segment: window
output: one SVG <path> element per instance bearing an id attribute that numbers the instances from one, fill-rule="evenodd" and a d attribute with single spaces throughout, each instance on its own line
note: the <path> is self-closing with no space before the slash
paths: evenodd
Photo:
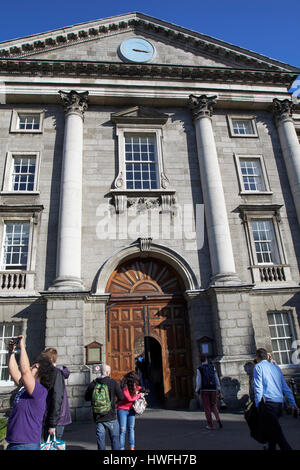
<path id="1" fill-rule="evenodd" d="M 280 264 L 278 249 L 275 234 L 273 222 L 271 219 L 265 220 L 260 219 L 258 220 L 252 220 L 251 223 L 253 238 L 254 242 L 257 261 L 258 264 Z"/>
<path id="2" fill-rule="evenodd" d="M 4 232 L 3 255 L 3 259 L 2 263 L 4 269 L 26 270 L 28 261 L 29 240 L 30 224 L 29 222 L 5 222 Z"/>
<path id="3" fill-rule="evenodd" d="M 41 110 L 18 109 L 14 110 L 13 109 L 11 124 L 10 132 L 25 133 L 41 133 L 43 130 L 43 126 L 44 112 Z"/>
<path id="4" fill-rule="evenodd" d="M 36 158 L 32 157 L 24 155 L 25 156 L 17 156 L 13 155 L 13 169 L 12 176 L 11 189 L 15 191 L 33 191 L 34 189 L 35 174 L 36 168 Z"/>
<path id="5" fill-rule="evenodd" d="M 253 116 L 248 117 L 240 116 L 228 116 L 228 120 L 230 133 L 231 137 L 258 137 L 255 120 Z"/>
<path id="6" fill-rule="evenodd" d="M 115 209 L 117 214 L 122 214 L 129 208 L 137 208 L 141 205 L 146 208 L 161 206 L 163 212 L 171 212 L 174 204 L 176 191 L 170 187 L 170 182 L 165 171 L 163 155 L 163 129 L 170 116 L 155 109 L 136 106 L 116 113 L 111 113 L 111 119 L 116 125 L 116 132 L 118 151 L 118 164 L 116 176 L 110 192 Z"/>
<path id="7" fill-rule="evenodd" d="M 40 114 L 20 114 L 22 113 L 18 114 L 18 129 L 23 130 L 39 130 L 40 126 Z"/>
<path id="8" fill-rule="evenodd" d="M 265 186 L 261 166 L 260 161 L 257 159 L 252 160 L 248 159 L 240 159 L 240 166 L 242 175 L 243 185 L 245 191 L 265 191 Z"/>
<path id="9" fill-rule="evenodd" d="M 240 193 L 242 194 L 257 193 L 272 194 L 270 190 L 268 179 L 263 157 L 262 155 L 238 155 L 234 154 L 239 181 L 240 189 Z"/>
<path id="10" fill-rule="evenodd" d="M 268 321 L 270 332 L 272 347 L 273 355 L 275 360 L 278 365 L 287 365 L 292 363 L 292 353 L 295 351 L 292 348 L 292 344 L 295 338 L 293 326 L 292 316 L 291 312 L 285 311 L 287 312 L 272 312 L 268 313 Z"/>
<path id="11" fill-rule="evenodd" d="M 12 193 L 33 192 L 37 192 L 38 188 L 39 164 L 39 152 L 8 152 L 6 162 L 5 173 L 2 192 Z"/>
<path id="12" fill-rule="evenodd" d="M 11 338 L 18 336 L 22 334 L 23 326 L 21 322 L 16 323 L 9 323 L 5 322 L 0 324 L 0 385 L 13 385 L 14 383 L 11 378 L 8 371 L 8 360 L 9 356 L 8 349 L 8 343 Z"/>
<path id="13" fill-rule="evenodd" d="M 158 189 L 157 166 L 156 147 L 155 136 L 147 135 L 137 135 L 125 134 L 125 153 L 126 175 L 126 189 Z"/>
<path id="14" fill-rule="evenodd" d="M 245 120 L 233 119 L 232 122 L 234 134 L 239 135 L 243 135 L 252 134 L 254 133 L 252 124 L 251 120 Z"/>

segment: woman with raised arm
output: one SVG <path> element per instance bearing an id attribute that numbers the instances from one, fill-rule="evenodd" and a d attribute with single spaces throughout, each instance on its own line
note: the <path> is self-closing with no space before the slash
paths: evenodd
<path id="1" fill-rule="evenodd" d="M 42 431 L 43 419 L 46 408 L 46 399 L 49 389 L 53 384 L 55 376 L 55 369 L 49 357 L 44 355 L 40 355 L 31 367 L 25 347 L 24 337 L 19 335 L 20 361 L 20 368 L 15 358 L 15 353 L 16 345 L 13 339 L 9 343 L 9 352 L 10 354 L 8 366 L 9 372 L 14 382 L 20 388 L 13 401 L 13 405 L 7 426 L 7 431 L 6 440 L 9 444 L 6 450 L 40 450 L 40 444 Z"/>

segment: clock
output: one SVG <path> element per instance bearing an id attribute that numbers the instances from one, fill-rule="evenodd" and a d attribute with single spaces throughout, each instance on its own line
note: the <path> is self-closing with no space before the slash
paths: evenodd
<path id="1" fill-rule="evenodd" d="M 154 57 L 155 53 L 155 49 L 153 45 L 148 41 L 143 38 L 137 37 L 133 37 L 125 40 L 120 44 L 119 49 L 119 54 L 122 60 L 127 62 L 144 63 L 150 62 Z"/>

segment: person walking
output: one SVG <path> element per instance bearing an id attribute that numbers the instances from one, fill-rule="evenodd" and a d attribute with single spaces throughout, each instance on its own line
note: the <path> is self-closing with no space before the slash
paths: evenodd
<path id="1" fill-rule="evenodd" d="M 46 408 L 46 400 L 48 391 L 53 385 L 55 378 L 55 369 L 50 359 L 42 354 L 39 355 L 31 368 L 25 347 L 24 336 L 19 336 L 20 360 L 20 370 L 15 357 L 15 350 L 16 346 L 11 339 L 9 343 L 9 353 L 10 353 L 8 366 L 9 372 L 13 380 L 20 388 L 14 399 L 11 413 L 8 420 L 7 427 L 6 441 L 8 442 L 7 450 L 40 450 L 40 444 L 42 431 L 43 419 Z"/>
<path id="2" fill-rule="evenodd" d="M 46 441 L 49 434 L 51 435 L 55 435 L 58 440 L 62 440 L 64 430 L 66 425 L 71 424 L 72 421 L 69 406 L 65 380 L 69 378 L 70 372 L 66 366 L 58 367 L 57 364 L 57 360 L 58 354 L 56 348 L 47 348 L 42 353 L 49 357 L 56 370 L 56 376 L 54 386 L 49 392 L 47 398 L 47 407 L 44 419 L 44 440 Z"/>
<path id="3" fill-rule="evenodd" d="M 196 387 L 195 392 L 200 393 L 201 391 L 201 396 L 207 422 L 206 429 L 212 430 L 213 426 L 212 413 L 213 413 L 215 417 L 219 427 L 220 428 L 224 427 L 223 426 L 220 419 L 218 410 L 217 405 L 217 389 L 219 393 L 221 389 L 220 383 L 215 367 L 210 363 L 205 355 L 201 355 L 200 358 L 201 365 L 197 370 L 196 383 Z"/>
<path id="4" fill-rule="evenodd" d="M 86 391 L 85 396 L 85 401 L 91 401 L 93 413 L 93 418 L 96 424 L 96 435 L 98 450 L 106 450 L 106 445 L 105 441 L 106 437 L 106 429 L 108 432 L 110 437 L 112 450 L 120 450 L 119 431 L 119 425 L 116 413 L 116 399 L 119 401 L 123 400 L 124 396 L 118 383 L 114 379 L 110 378 L 111 368 L 106 364 L 102 364 L 100 367 L 100 376 L 90 383 Z"/>
<path id="5" fill-rule="evenodd" d="M 268 443 L 268 450 L 276 450 L 276 444 L 282 450 L 292 450 L 283 433 L 279 422 L 279 418 L 282 413 L 282 409 L 285 395 L 296 413 L 300 414 L 296 404 L 291 390 L 286 383 L 281 370 L 278 366 L 268 360 L 268 352 L 263 348 L 256 350 L 256 357 L 257 363 L 254 369 L 254 386 L 255 404 L 258 409 L 260 425 Z"/>
<path id="6" fill-rule="evenodd" d="M 125 448 L 126 430 L 128 433 L 128 439 L 130 447 L 130 451 L 135 449 L 135 412 L 133 406 L 133 402 L 145 394 L 143 393 L 139 393 L 141 387 L 139 384 L 139 378 L 135 371 L 131 371 L 122 378 L 121 384 L 121 388 L 124 395 L 124 399 L 118 403 L 117 408 L 117 412 L 120 428 L 120 449 L 124 450 Z"/>

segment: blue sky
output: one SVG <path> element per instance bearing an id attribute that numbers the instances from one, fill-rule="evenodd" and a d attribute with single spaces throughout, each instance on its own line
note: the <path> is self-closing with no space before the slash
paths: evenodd
<path id="1" fill-rule="evenodd" d="M 34 0 L 27 2 L 23 0 L 17 0 L 13 2 L 3 1 L 1 6 L 0 29 L 0 42 L 84 22 L 131 12 L 138 11 L 199 32 L 251 50 L 293 65 L 300 67 L 299 27 L 300 9 L 300 0 L 290 0 L 286 3 L 281 0 L 248 0 L 243 2 L 239 0 L 144 0 L 104 0 L 52 0 L 48 1 Z"/>

